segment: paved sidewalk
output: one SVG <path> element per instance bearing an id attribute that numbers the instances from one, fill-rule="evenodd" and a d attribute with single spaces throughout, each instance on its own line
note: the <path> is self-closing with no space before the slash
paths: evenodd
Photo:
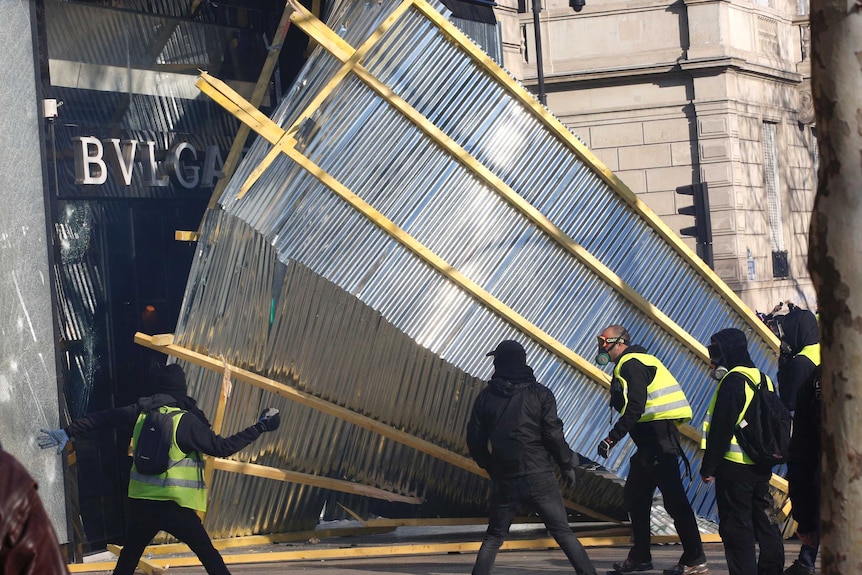
<path id="1" fill-rule="evenodd" d="M 229 565 L 232 575 L 281 575 L 293 573 L 312 575 L 379 575 L 383 574 L 406 575 L 435 575 L 470 574 L 475 558 L 475 553 L 454 553 L 450 554 L 420 555 L 382 558 L 323 560 L 235 565 Z M 561 549 L 528 551 L 500 551 L 495 567 L 494 575 L 546 575 L 554 573 L 574 573 Z M 587 550 L 596 567 L 599 574 L 603 575 L 612 568 L 612 564 L 623 559 L 627 551 L 626 547 L 594 547 Z M 658 575 L 665 569 L 675 564 L 681 553 L 681 545 L 654 545 L 652 551 L 655 570 L 642 573 Z M 712 575 L 728 575 L 721 543 L 710 543 L 705 546 Z M 173 567 L 165 571 L 165 575 L 206 575 L 202 567 Z M 798 540 L 785 542 L 786 566 L 790 565 L 799 552 Z"/>

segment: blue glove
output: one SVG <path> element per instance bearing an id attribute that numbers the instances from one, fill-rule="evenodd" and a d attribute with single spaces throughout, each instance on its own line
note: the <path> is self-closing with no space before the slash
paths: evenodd
<path id="1" fill-rule="evenodd" d="M 604 458 L 608 458 L 610 450 L 614 446 L 616 442 L 609 438 L 605 438 L 605 439 L 601 441 L 597 448 L 598 455 Z"/>
<path id="2" fill-rule="evenodd" d="M 267 408 L 262 412 L 258 422 L 254 425 L 260 433 L 275 431 L 280 426 L 280 417 L 279 410 L 275 408 Z"/>
<path id="3" fill-rule="evenodd" d="M 44 449 L 57 447 L 57 452 L 58 454 L 62 453 L 70 439 L 67 434 L 63 429 L 51 430 L 41 429 L 40 433 L 37 437 L 37 441 L 40 448 Z"/>

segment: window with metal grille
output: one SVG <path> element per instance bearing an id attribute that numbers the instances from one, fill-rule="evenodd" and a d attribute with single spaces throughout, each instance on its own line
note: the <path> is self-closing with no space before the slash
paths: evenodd
<path id="1" fill-rule="evenodd" d="M 776 135 L 777 127 L 776 123 L 763 122 L 764 182 L 766 188 L 769 232 L 771 250 L 773 255 L 773 277 L 788 277 L 789 271 L 787 263 L 787 254 L 784 243 L 778 162 Z"/>

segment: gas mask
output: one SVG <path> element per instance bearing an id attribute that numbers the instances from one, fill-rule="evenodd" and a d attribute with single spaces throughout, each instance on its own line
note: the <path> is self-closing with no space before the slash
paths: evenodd
<path id="1" fill-rule="evenodd" d="M 598 336 L 598 353 L 595 358 L 596 365 L 603 366 L 608 364 L 611 359 L 609 353 L 617 344 L 621 343 L 625 344 L 626 342 L 624 338 L 618 337 L 605 338 L 604 336 Z"/>
<path id="2" fill-rule="evenodd" d="M 774 332 L 778 337 L 780 341 L 780 354 L 789 358 L 793 356 L 793 351 L 789 343 L 785 339 L 786 334 L 785 333 L 782 323 L 777 323 Z"/>
<path id="3" fill-rule="evenodd" d="M 721 350 L 718 344 L 712 343 L 707 348 L 709 354 L 711 371 L 710 372 L 710 377 L 717 381 L 721 381 L 726 376 L 730 369 L 721 364 L 725 363 Z"/>
<path id="4" fill-rule="evenodd" d="M 720 381 L 726 376 L 729 371 L 727 367 L 712 364 L 711 366 L 710 377 L 716 381 Z"/>

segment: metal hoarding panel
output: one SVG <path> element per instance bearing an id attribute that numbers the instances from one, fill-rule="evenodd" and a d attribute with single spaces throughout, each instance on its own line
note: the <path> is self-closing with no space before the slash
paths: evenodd
<path id="1" fill-rule="evenodd" d="M 319 46 L 272 119 L 296 144 L 259 170 L 272 145 L 259 137 L 220 198 L 224 215 L 208 214 L 177 335 L 182 343 L 211 355 L 223 353 L 274 379 L 299 381 L 303 389 L 464 454 L 463 433 L 472 400 L 492 368 L 484 354 L 503 338 L 522 340 L 538 379 L 556 393 L 569 444 L 588 458 L 609 429 L 606 378 L 587 365 L 595 353 L 595 335 L 609 323 L 625 323 L 636 340 L 661 358 L 680 381 L 692 403 L 699 425 L 714 387 L 707 375 L 702 346 L 713 332 L 734 325 L 750 334 L 755 362 L 770 373 L 772 345 L 741 310 L 732 293 L 668 237 L 658 219 L 571 138 L 552 128 L 554 123 L 521 97 L 518 86 L 458 41 L 451 30 L 434 22 L 418 0 L 378 36 L 355 65 L 343 41 L 359 48 L 400 4 L 337 2 L 326 22 L 342 39 L 321 33 Z M 476 478 L 399 445 L 341 425 L 320 426 L 319 415 L 302 411 L 279 436 L 299 433 L 273 453 L 297 450 L 295 457 L 277 463 L 322 474 L 334 472 L 399 492 L 418 493 L 440 509 L 481 507 L 485 492 Z M 620 514 L 618 483 L 605 481 L 609 493 L 578 491 L 578 503 L 606 514 Z M 699 514 L 713 516 L 712 494 L 692 480 L 689 494 Z M 607 466 L 625 476 L 633 446 L 628 441 L 613 452 Z M 255 251 L 233 262 L 212 255 L 226 242 L 238 253 L 255 245 Z M 695 441 L 683 446 L 695 470 L 700 462 Z M 257 275 L 258 266 L 268 270 L 287 268 L 268 277 Z M 217 289 L 221 299 L 197 297 Z M 236 299 L 237 284 L 249 287 Z M 354 66 L 343 75 L 342 61 Z"/>

